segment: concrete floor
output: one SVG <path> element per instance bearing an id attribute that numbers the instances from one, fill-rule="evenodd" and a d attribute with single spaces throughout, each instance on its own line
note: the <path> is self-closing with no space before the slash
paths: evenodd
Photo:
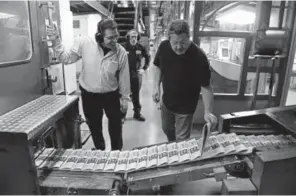
<path id="1" fill-rule="evenodd" d="M 142 113 L 146 120 L 145 122 L 140 122 L 133 119 L 133 107 L 130 101 L 126 120 L 123 126 L 123 142 L 124 140 L 123 149 L 128 150 L 136 147 L 150 145 L 158 143 L 166 142 L 166 137 L 161 128 L 161 121 L 160 114 L 159 105 L 154 103 L 152 99 L 152 73 L 151 75 L 152 70 L 150 68 L 145 74 L 143 78 L 143 83 L 141 91 L 141 97 Z M 106 117 L 104 114 L 103 121 L 103 133 L 106 143 L 106 149 L 109 150 L 111 149 L 107 123 L 108 122 Z M 88 149 L 93 147 L 93 143 L 91 137 L 83 147 L 83 148 Z M 192 138 L 198 136 L 200 132 L 199 132 L 196 127 L 192 134 Z M 84 123 L 80 129 L 89 129 Z M 81 103 L 80 105 L 80 110 L 82 111 Z M 82 113 L 80 114 L 84 117 Z"/>

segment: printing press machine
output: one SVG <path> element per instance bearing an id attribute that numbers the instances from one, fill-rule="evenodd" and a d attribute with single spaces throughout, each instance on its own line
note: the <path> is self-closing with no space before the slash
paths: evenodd
<path id="1" fill-rule="evenodd" d="M 178 165 L 153 168 L 144 170 L 120 173 L 112 172 L 102 172 L 44 169 L 38 169 L 35 164 L 35 160 L 42 152 L 47 147 L 43 139 L 49 136 L 57 143 L 52 146 L 59 149 L 66 148 L 80 148 L 78 103 L 78 96 L 43 96 L 27 104 L 0 117 L 0 138 L 1 142 L 0 155 L 1 159 L 0 194 L 113 194 L 129 194 L 131 190 L 147 189 L 151 188 L 157 190 L 162 186 L 181 183 L 214 177 L 219 181 L 223 181 L 222 193 L 227 194 L 296 194 L 294 183 L 296 175 L 296 147 L 292 145 L 280 145 L 255 148 L 251 154 L 240 155 L 235 154 L 190 162 Z M 219 123 L 219 132 L 233 132 L 237 134 L 252 135 L 287 134 L 295 136 L 296 129 L 295 122 L 296 107 L 283 107 L 221 115 Z M 71 146 L 65 138 L 70 137 L 72 141 Z M 233 175 L 234 179 L 226 179 Z"/>

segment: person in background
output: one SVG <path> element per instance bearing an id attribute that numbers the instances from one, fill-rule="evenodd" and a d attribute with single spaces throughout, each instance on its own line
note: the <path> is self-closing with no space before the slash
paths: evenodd
<path id="1" fill-rule="evenodd" d="M 138 33 L 135 29 L 131 29 L 133 30 L 128 31 L 126 36 L 126 40 L 127 42 L 123 46 L 126 50 L 128 53 L 128 58 L 130 74 L 131 90 L 131 96 L 133 104 L 134 114 L 134 118 L 139 121 L 145 121 L 144 117 L 141 113 L 140 95 L 140 91 L 142 82 L 142 76 L 144 72 L 148 67 L 150 58 L 145 48 L 139 43 L 140 37 Z M 125 112 L 122 117 L 125 118 L 126 114 Z"/>
<path id="2" fill-rule="evenodd" d="M 94 144 L 96 149 L 105 150 L 105 143 L 102 130 L 102 124 L 103 110 L 108 118 L 108 125 L 111 142 L 111 146 L 112 150 L 121 150 L 123 146 L 122 135 L 121 110 L 125 111 L 127 110 L 130 91 L 130 81 L 129 68 L 127 54 L 124 48 L 119 44 L 117 42 L 119 35 L 116 22 L 112 19 L 107 18 L 99 22 L 97 26 L 97 33 L 92 37 L 86 37 L 82 38 L 75 43 L 69 51 L 65 50 L 61 43 L 57 29 L 52 30 L 48 29 L 48 35 L 54 38 L 53 45 L 59 59 L 63 63 L 70 64 L 82 59 L 82 69 L 79 78 L 79 83 L 81 91 L 82 102 L 84 114 L 91 132 Z"/>
<path id="3" fill-rule="evenodd" d="M 190 31 L 188 23 L 183 20 L 173 20 L 168 29 L 168 36 L 169 40 L 162 41 L 158 48 L 154 61 L 155 67 L 155 83 L 153 95 L 153 99 L 156 103 L 160 101 L 160 85 L 162 82 L 163 94 L 161 108 L 162 128 L 168 139 L 168 141 L 177 141 L 189 139 L 192 127 L 193 115 L 196 109 L 200 92 L 202 93 L 204 108 L 204 118 L 206 122 L 210 123 L 212 127 L 215 127 L 217 123 L 217 118 L 212 114 L 213 110 L 213 94 L 210 82 L 211 75 L 208 60 L 203 51 L 195 44 L 190 39 Z"/>

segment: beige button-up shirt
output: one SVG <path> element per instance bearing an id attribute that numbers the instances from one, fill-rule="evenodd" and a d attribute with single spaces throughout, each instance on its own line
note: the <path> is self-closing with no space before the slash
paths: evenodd
<path id="1" fill-rule="evenodd" d="M 62 44 L 60 40 L 56 40 L 54 48 L 60 61 L 65 64 L 70 64 L 82 59 L 82 68 L 79 80 L 80 85 L 85 89 L 90 92 L 97 93 L 105 93 L 114 91 L 118 89 L 123 99 L 129 99 L 130 89 L 130 77 L 127 53 L 125 49 L 119 44 L 116 44 L 116 50 L 111 50 L 105 56 L 102 48 L 96 42 L 95 38 L 88 37 L 84 37 L 77 40 L 70 50 L 66 51 Z"/>

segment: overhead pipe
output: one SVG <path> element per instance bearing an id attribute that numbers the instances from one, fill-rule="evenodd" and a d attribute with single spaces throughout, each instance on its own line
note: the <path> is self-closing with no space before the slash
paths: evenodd
<path id="1" fill-rule="evenodd" d="M 280 6 L 279 15 L 278 28 L 281 29 L 282 29 L 283 23 L 284 14 L 285 10 L 286 1 L 281 1 Z"/>
<path id="2" fill-rule="evenodd" d="M 138 10 L 139 8 L 139 4 L 138 0 L 135 0 L 135 13 L 134 26 L 134 30 L 135 28 L 138 33 L 138 26 L 139 18 L 139 14 Z"/>
<path id="3" fill-rule="evenodd" d="M 236 3 L 230 2 L 224 2 L 224 4 L 223 4 L 211 13 L 211 15 L 206 19 L 205 23 L 204 23 L 202 28 L 201 30 L 202 32 L 212 17 L 216 15 L 215 14 L 225 7 L 226 6 L 232 4 L 234 4 L 230 6 L 233 7 L 235 7 L 239 5 L 239 4 L 243 4 L 245 2 L 234 2 Z"/>

